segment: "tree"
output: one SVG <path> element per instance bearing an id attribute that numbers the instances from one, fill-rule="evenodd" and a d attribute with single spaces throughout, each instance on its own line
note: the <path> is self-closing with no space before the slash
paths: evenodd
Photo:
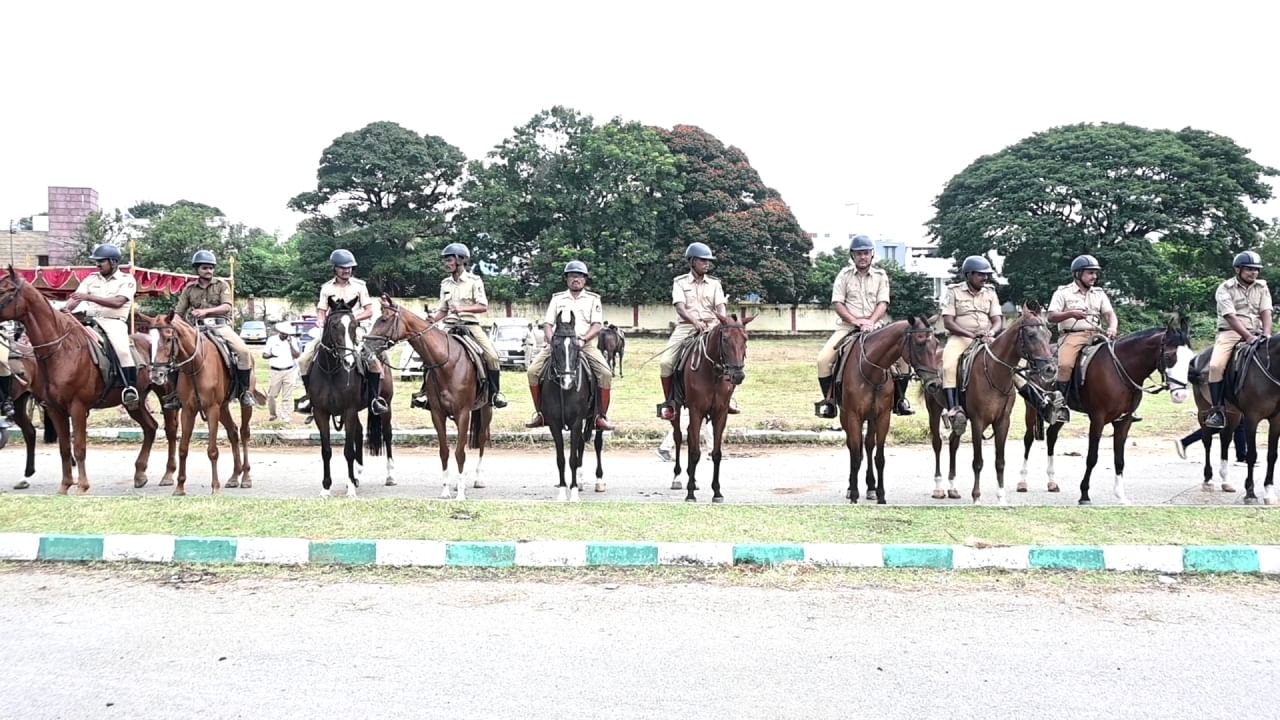
<path id="1" fill-rule="evenodd" d="M 231 246 L 223 232 L 223 219 L 211 214 L 212 208 L 204 210 L 191 206 L 174 206 L 153 219 L 138 243 L 137 252 L 137 263 L 142 267 L 181 272 L 190 272 L 190 259 L 195 251 L 202 249 L 212 250 L 223 263 Z M 219 267 L 219 274 L 226 273 L 226 267 Z"/>
<path id="2" fill-rule="evenodd" d="M 301 193 L 290 200 L 289 208 L 312 215 L 313 220 L 299 236 L 298 250 L 310 280 L 324 281 L 315 262 L 323 249 L 325 261 L 332 250 L 344 246 L 356 255 L 360 269 L 372 292 L 388 292 L 394 295 L 433 294 L 433 281 L 440 277 L 439 251 L 449 239 L 450 213 L 456 209 L 457 189 L 466 159 L 460 150 L 436 135 L 420 135 L 393 122 L 375 122 L 339 137 L 322 153 L 315 190 Z"/>
<path id="3" fill-rule="evenodd" d="M 127 211 L 132 218 L 141 219 L 150 219 L 160 216 L 169 207 L 166 205 L 149 201 L 142 201 L 130 207 Z"/>
<path id="4" fill-rule="evenodd" d="M 1244 201 L 1261 202 L 1271 198 L 1271 189 L 1262 179 L 1278 172 L 1259 164 L 1229 138 L 1198 130 L 1152 130 L 1121 124 L 1078 124 L 1040 132 L 993 155 L 980 157 L 949 181 L 935 202 L 936 213 L 928 228 L 943 252 L 958 259 L 995 249 L 1003 255 L 1008 299 L 1036 298 L 1045 304 L 1055 288 L 1069 280 L 1069 263 L 1077 254 L 1096 254 L 1104 268 L 1104 281 L 1121 302 L 1144 302 L 1167 308 L 1208 305 L 1204 289 L 1237 251 L 1251 246 L 1264 223 L 1251 215 Z"/>
<path id="5" fill-rule="evenodd" d="M 124 244 L 127 239 L 125 232 L 125 224 L 122 212 L 117 209 L 109 213 L 101 210 L 95 210 L 87 216 L 77 236 L 77 240 L 82 250 L 79 257 L 87 258 L 98 245 L 108 244 L 123 248 Z M 127 261 L 128 254 L 126 248 L 124 254 Z"/>

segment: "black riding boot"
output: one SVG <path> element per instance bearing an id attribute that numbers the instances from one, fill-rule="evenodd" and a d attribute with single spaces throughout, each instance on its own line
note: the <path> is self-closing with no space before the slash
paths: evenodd
<path id="1" fill-rule="evenodd" d="M 1204 423 L 1204 427 L 1210 429 L 1224 429 L 1226 420 L 1223 409 L 1225 390 L 1224 382 L 1209 382 L 1210 393 L 1212 402 L 1212 407 L 1210 412 Z"/>
<path id="2" fill-rule="evenodd" d="M 389 408 L 385 400 L 380 397 L 381 374 L 370 373 L 366 375 L 366 391 L 370 399 L 369 410 L 374 415 L 381 415 L 387 412 Z"/>
<path id="3" fill-rule="evenodd" d="M 817 378 L 822 392 L 822 400 L 815 404 L 815 416 L 827 419 L 835 418 L 837 414 L 837 407 L 835 403 L 831 398 L 831 389 L 833 382 L 833 377 L 830 376 Z"/>
<path id="4" fill-rule="evenodd" d="M 254 407 L 256 404 L 251 388 L 250 369 L 236 369 L 238 383 L 241 391 L 240 398 L 240 404 L 245 407 Z"/>
<path id="5" fill-rule="evenodd" d="M 904 416 L 914 415 L 914 412 L 906 398 L 906 392 L 910 379 L 910 375 L 894 375 L 895 391 L 895 404 L 893 412 L 895 415 Z"/>
<path id="6" fill-rule="evenodd" d="M 959 407 L 959 394 L 957 388 L 945 388 L 944 393 L 948 421 L 951 426 L 951 434 L 958 436 L 962 435 L 967 424 L 967 419 L 962 408 Z"/>
<path id="7" fill-rule="evenodd" d="M 312 403 L 309 394 L 309 373 L 301 375 L 302 383 L 304 387 L 304 396 L 295 403 L 295 409 L 306 413 L 303 421 L 306 425 L 313 421 Z"/>
<path id="8" fill-rule="evenodd" d="M 1040 419 L 1046 423 L 1052 424 L 1055 422 L 1054 403 L 1050 394 L 1028 383 L 1018 390 L 1019 395 L 1030 405 L 1035 408 Z"/>
<path id="9" fill-rule="evenodd" d="M 1070 385 L 1070 381 L 1056 381 L 1055 386 L 1062 399 L 1063 406 L 1058 409 L 1056 416 L 1055 422 L 1062 423 L 1067 423 L 1070 419 L 1070 412 L 1066 405 L 1066 400 L 1068 389 Z"/>
<path id="10" fill-rule="evenodd" d="M 121 399 L 124 405 L 131 408 L 136 407 L 140 399 L 140 395 L 137 386 L 137 367 L 123 367 L 122 371 L 125 383 L 125 387 L 122 391 Z"/>
<path id="11" fill-rule="evenodd" d="M 496 369 L 490 371 L 488 375 L 488 380 L 490 392 L 490 403 L 496 409 L 505 408 L 508 404 L 507 400 L 500 390 L 500 370 Z"/>
<path id="12" fill-rule="evenodd" d="M 11 398 L 12 384 L 12 375 L 0 376 L 0 416 L 11 419 L 15 411 Z"/>

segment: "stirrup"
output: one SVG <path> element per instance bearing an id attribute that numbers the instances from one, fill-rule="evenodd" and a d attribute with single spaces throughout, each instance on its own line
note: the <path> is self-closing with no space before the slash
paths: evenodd
<path id="1" fill-rule="evenodd" d="M 490 403 L 494 408 L 499 409 L 504 408 L 508 406 L 508 402 L 505 397 L 501 392 L 499 392 L 494 394 L 490 400 Z"/>
<path id="2" fill-rule="evenodd" d="M 957 406 L 954 413 L 950 418 L 951 432 L 953 436 L 962 436 L 968 426 L 968 419 L 966 414 Z"/>
<path id="3" fill-rule="evenodd" d="M 377 397 L 372 400 L 369 407 L 370 412 L 374 415 L 382 415 L 388 412 L 389 406 L 383 398 Z"/>
<path id="4" fill-rule="evenodd" d="M 1214 407 L 1204 422 L 1204 428 L 1219 430 L 1225 428 L 1225 415 L 1223 411 L 1220 407 Z"/>
<path id="5" fill-rule="evenodd" d="M 816 417 L 827 419 L 834 419 L 837 415 L 835 403 L 827 399 L 825 399 L 814 404 L 814 411 Z"/>
<path id="6" fill-rule="evenodd" d="M 675 415 L 674 408 L 668 401 L 657 405 L 657 418 L 668 421 L 673 420 Z"/>
<path id="7" fill-rule="evenodd" d="M 410 408 L 429 409 L 429 397 L 425 394 L 416 394 L 411 397 L 410 404 Z"/>
<path id="8" fill-rule="evenodd" d="M 907 416 L 914 415 L 914 411 L 905 399 L 905 398 L 895 403 L 893 414 L 900 416 Z"/>
<path id="9" fill-rule="evenodd" d="M 246 390 L 240 395 L 240 403 L 242 407 L 256 407 L 256 401 L 251 390 Z"/>
<path id="10" fill-rule="evenodd" d="M 140 396 L 137 389 L 131 385 L 123 389 L 121 395 L 121 400 L 124 405 L 132 407 L 137 406 L 140 400 Z"/>
<path id="11" fill-rule="evenodd" d="M 594 424 L 595 430 L 612 431 L 616 428 L 602 415 L 597 415 Z"/>

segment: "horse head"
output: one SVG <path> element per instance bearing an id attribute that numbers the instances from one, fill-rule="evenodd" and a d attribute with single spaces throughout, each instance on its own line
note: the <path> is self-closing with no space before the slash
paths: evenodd
<path id="1" fill-rule="evenodd" d="M 7 274 L 0 281 L 0 320 L 15 320 L 26 314 L 20 301 L 21 292 L 25 283 L 22 278 L 15 270 L 11 263 L 7 268 Z"/>
<path id="2" fill-rule="evenodd" d="M 708 342 L 708 353 L 719 375 L 727 379 L 734 385 L 740 385 L 745 379 L 745 361 L 747 348 L 748 334 L 746 327 L 757 316 L 747 317 L 740 322 L 736 314 L 727 316 L 716 313 L 719 324 L 711 331 L 715 343 Z"/>
<path id="3" fill-rule="evenodd" d="M 922 317 L 913 317 L 908 319 L 908 325 L 905 338 L 906 350 L 904 354 L 908 363 L 920 378 L 927 393 L 936 394 L 942 390 L 941 371 L 941 359 L 938 338 L 933 329 L 933 319 Z"/>
<path id="4" fill-rule="evenodd" d="M 354 319 L 354 310 L 358 303 L 358 299 L 346 301 L 330 297 L 328 301 L 328 311 L 325 321 L 325 326 L 321 340 L 321 348 L 340 359 L 343 369 L 350 370 L 354 365 L 357 346 L 357 324 Z"/>
<path id="5" fill-rule="evenodd" d="M 150 371 L 152 382 L 158 385 L 165 385 L 169 380 L 169 375 L 176 370 L 177 338 L 176 322 L 182 322 L 171 309 L 170 313 L 149 318 L 150 329 L 148 333 L 151 343 Z"/>
<path id="6" fill-rule="evenodd" d="M 556 317 L 552 342 L 552 370 L 562 390 L 571 390 L 576 382 L 581 362 L 581 350 L 576 330 L 575 314 L 570 310 L 566 317 L 563 313 Z"/>
<path id="7" fill-rule="evenodd" d="M 1033 374 L 1032 379 L 1041 384 L 1052 384 L 1056 378 L 1057 364 L 1052 346 L 1051 333 L 1037 303 L 1033 301 L 1027 301 L 1022 308 L 1020 316 L 1015 323 L 1018 356 L 1027 362 Z"/>
<path id="8" fill-rule="evenodd" d="M 1190 345 L 1189 321 L 1185 315 L 1175 312 L 1168 317 L 1161 341 L 1161 358 L 1158 366 L 1162 373 L 1164 382 L 1169 388 L 1172 401 L 1176 403 L 1184 403 L 1189 395 L 1189 370 L 1195 354 Z"/>
<path id="9" fill-rule="evenodd" d="M 396 343 L 404 339 L 407 335 L 404 325 L 400 320 L 401 308 L 395 304 L 388 294 L 384 293 L 380 297 L 380 312 L 369 332 L 365 337 L 365 344 L 373 353 L 381 353 Z"/>

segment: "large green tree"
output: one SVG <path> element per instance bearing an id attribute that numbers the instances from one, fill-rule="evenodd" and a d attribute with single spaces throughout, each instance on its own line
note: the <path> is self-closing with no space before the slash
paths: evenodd
<path id="1" fill-rule="evenodd" d="M 977 159 L 949 181 L 935 202 L 936 214 L 928 224 L 942 251 L 958 259 L 994 249 L 1006 257 L 1003 272 L 1010 282 L 1003 294 L 1014 301 L 1029 298 L 1047 302 L 1055 287 L 1069 280 L 1068 264 L 1077 254 L 1094 253 L 1105 268 L 1104 281 L 1121 301 L 1141 302 L 1169 309 L 1204 307 L 1211 302 L 1211 287 L 1235 252 L 1252 246 L 1265 224 L 1251 214 L 1245 201 L 1262 202 L 1273 194 L 1264 178 L 1278 172 L 1256 162 L 1230 138 L 1195 129 L 1153 130 L 1122 124 L 1078 124 L 1038 133 L 994 154 Z"/>
<path id="2" fill-rule="evenodd" d="M 420 135 L 393 122 L 376 122 L 338 137 L 321 155 L 315 189 L 292 197 L 288 207 L 313 216 L 298 238 L 298 250 L 302 263 L 303 281 L 314 287 L 332 275 L 326 264 L 317 261 L 341 246 L 355 253 L 359 266 L 358 275 L 368 281 L 372 292 L 388 292 L 394 295 L 432 295 L 439 276 L 439 251 L 450 237 L 450 214 L 456 207 L 458 187 L 466 159 L 460 150 L 436 135 Z"/>

